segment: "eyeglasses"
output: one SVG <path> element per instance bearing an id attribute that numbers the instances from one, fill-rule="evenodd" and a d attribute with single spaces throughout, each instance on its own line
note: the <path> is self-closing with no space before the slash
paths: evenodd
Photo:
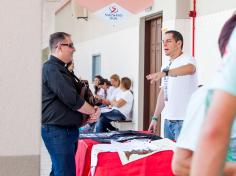
<path id="1" fill-rule="evenodd" d="M 73 43 L 63 44 L 63 43 L 59 45 L 61 45 L 66 46 L 70 48 L 74 49 L 74 47 Z"/>

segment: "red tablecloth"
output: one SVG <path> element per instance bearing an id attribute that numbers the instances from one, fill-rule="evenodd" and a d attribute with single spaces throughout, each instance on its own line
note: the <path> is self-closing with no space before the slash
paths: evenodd
<path id="1" fill-rule="evenodd" d="M 164 152 L 159 152 L 151 155 L 147 157 L 134 161 L 125 165 L 122 165 L 117 152 L 104 152 L 98 154 L 98 161 L 95 173 L 95 176 L 173 176 L 171 169 L 171 163 L 173 152 L 171 151 L 162 151 Z M 78 145 L 78 149 L 76 155 L 76 176 L 89 176 L 90 171 L 91 155 L 91 150 L 93 145 L 99 143 L 89 139 L 79 140 Z"/>

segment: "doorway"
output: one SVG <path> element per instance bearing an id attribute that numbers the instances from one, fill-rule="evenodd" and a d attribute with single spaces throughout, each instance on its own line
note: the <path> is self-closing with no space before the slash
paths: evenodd
<path id="1" fill-rule="evenodd" d="M 162 17 L 159 16 L 154 18 L 148 19 L 145 20 L 145 40 L 144 61 L 144 92 L 143 119 L 143 130 L 147 130 L 151 121 L 151 118 L 155 110 L 155 108 L 157 97 L 159 93 L 159 88 L 161 84 L 161 81 L 156 82 L 152 84 L 146 79 L 146 75 L 159 71 L 160 71 L 162 62 Z M 158 127 L 157 134 L 160 135 L 161 118 L 159 116 L 158 121 Z"/>

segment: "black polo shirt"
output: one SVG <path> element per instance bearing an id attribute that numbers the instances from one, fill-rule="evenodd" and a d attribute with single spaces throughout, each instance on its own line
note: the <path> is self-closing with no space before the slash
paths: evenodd
<path id="1" fill-rule="evenodd" d="M 81 113 L 77 111 L 85 102 L 79 95 L 76 91 L 76 89 L 73 82 L 73 78 L 70 73 L 65 66 L 65 63 L 55 57 L 51 55 L 48 60 L 43 64 L 42 77 L 42 124 L 50 124 L 62 126 L 67 127 L 74 127 L 74 126 L 78 127 L 82 125 L 83 118 Z"/>

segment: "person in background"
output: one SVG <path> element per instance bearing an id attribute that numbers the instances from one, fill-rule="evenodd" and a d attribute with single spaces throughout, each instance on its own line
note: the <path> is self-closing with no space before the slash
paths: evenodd
<path id="1" fill-rule="evenodd" d="M 87 80 L 84 80 L 80 81 L 82 80 L 78 78 L 74 73 L 74 62 L 72 61 L 73 62 L 69 62 L 67 65 L 66 63 L 66 67 L 70 72 L 73 78 L 74 78 L 75 84 L 77 84 L 77 90 L 77 91 L 80 95 L 80 91 L 82 90 L 78 90 L 79 89 L 78 87 L 80 87 L 81 88 L 79 84 L 79 82 L 83 82 L 82 84 L 88 84 Z M 95 122 L 91 122 L 93 123 L 87 123 L 79 127 L 79 134 L 81 134 L 93 132 L 95 124 Z"/>
<path id="2" fill-rule="evenodd" d="M 125 77 L 121 79 L 120 88 L 121 90 L 116 96 L 111 103 L 111 110 L 108 112 L 101 113 L 101 115 L 98 121 L 96 122 L 95 129 L 96 132 L 107 132 L 108 130 L 112 131 L 117 130 L 116 128 L 111 125 L 112 120 L 113 121 L 122 120 L 128 119 L 132 108 L 133 102 L 133 95 L 130 90 L 131 85 L 131 81 L 129 78 Z"/>
<path id="3" fill-rule="evenodd" d="M 120 77 L 116 74 L 114 74 L 110 76 L 110 81 L 112 86 L 116 88 L 119 88 L 120 82 Z"/>
<path id="4" fill-rule="evenodd" d="M 162 116 L 165 118 L 164 127 L 164 137 L 173 140 L 177 140 L 179 134 L 182 127 L 182 124 L 185 116 L 185 112 L 190 98 L 193 92 L 197 89 L 197 85 L 196 62 L 192 57 L 184 54 L 182 50 L 183 48 L 183 38 L 182 34 L 177 31 L 172 31 L 172 30 L 165 33 L 163 44 L 164 46 L 165 55 L 169 57 L 169 62 L 163 64 L 160 72 L 150 74 L 145 77 L 152 82 L 162 80 L 162 84 L 161 89 L 158 96 L 155 110 L 149 127 L 149 131 L 156 132 L 157 126 L 157 121 L 163 109 L 165 108 L 165 112 Z"/>
<path id="5" fill-rule="evenodd" d="M 109 99 L 113 100 L 114 99 L 116 95 L 120 90 L 119 85 L 120 87 L 120 77 L 116 74 L 114 74 L 110 76 L 110 82 L 112 86 L 113 88 L 114 86 L 114 90 L 112 92 L 111 98 Z"/>
<path id="6" fill-rule="evenodd" d="M 70 35 L 63 32 L 57 32 L 50 35 L 49 43 L 51 54 L 48 60 L 43 64 L 42 73 L 42 121 L 41 134 L 45 145 L 49 153 L 52 164 L 52 169 L 50 175 L 60 176 L 64 175 L 69 176 L 75 176 L 75 155 L 77 147 L 78 135 L 78 128 L 84 123 L 83 114 L 91 115 L 87 122 L 95 122 L 100 115 L 100 108 L 89 105 L 86 101 L 79 96 L 73 81 L 73 77 L 66 67 L 66 64 L 72 62 L 75 49 Z"/>
<path id="7" fill-rule="evenodd" d="M 116 89 L 112 86 L 111 85 L 110 81 L 109 81 L 106 79 L 102 79 L 100 83 L 99 82 L 99 86 L 103 89 L 104 89 L 105 93 L 105 97 L 106 98 L 102 99 L 102 104 L 105 105 L 110 105 L 113 99 L 114 95 L 113 96 L 113 91 Z"/>
<path id="8" fill-rule="evenodd" d="M 94 79 L 94 87 L 95 93 L 94 91 L 95 96 L 96 97 L 94 98 L 101 99 L 105 98 L 105 94 L 104 89 L 103 90 L 100 86 L 99 88 L 99 84 L 103 78 L 102 76 L 98 75 L 96 75 Z"/>
<path id="9" fill-rule="evenodd" d="M 225 165 L 225 160 L 227 152 L 228 145 L 229 145 L 232 150 L 228 154 L 228 158 L 235 158 L 236 142 L 236 124 L 235 120 L 236 114 L 236 49 L 236 14 L 234 14 L 225 24 L 222 29 L 219 39 L 219 45 L 220 51 L 223 56 L 223 60 L 221 67 L 218 71 L 216 78 L 207 96 L 207 104 L 209 107 L 197 145 L 196 149 L 193 156 L 190 173 L 191 176 L 219 176 L 223 174 L 223 169 Z M 232 175 L 236 175 L 235 168 L 234 164 L 233 170 L 229 172 Z M 230 146 L 229 143 L 231 135 L 231 141 Z"/>

